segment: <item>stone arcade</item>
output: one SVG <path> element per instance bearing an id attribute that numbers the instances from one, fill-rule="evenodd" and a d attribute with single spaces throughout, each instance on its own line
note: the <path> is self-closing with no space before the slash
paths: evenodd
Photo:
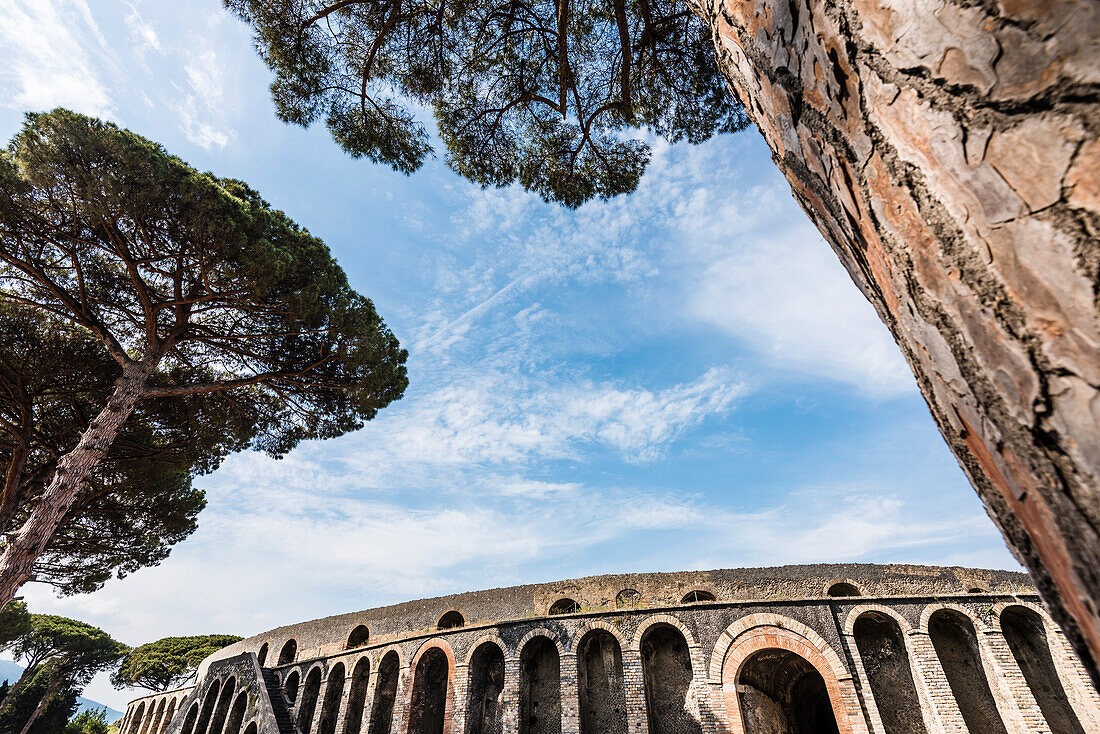
<path id="1" fill-rule="evenodd" d="M 1100 696 L 1024 574 L 976 569 L 889 565 L 818 565 L 702 572 L 613 575 L 468 593 L 346 614 L 275 629 L 224 648 L 202 663 L 195 686 L 139 698 L 129 703 L 120 734 L 846 734 L 1081 734 L 1100 731 Z"/>

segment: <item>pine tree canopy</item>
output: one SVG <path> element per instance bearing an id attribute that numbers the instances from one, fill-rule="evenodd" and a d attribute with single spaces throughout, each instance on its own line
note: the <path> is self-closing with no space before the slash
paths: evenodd
<path id="1" fill-rule="evenodd" d="M 193 677 L 200 663 L 211 654 L 224 647 L 239 641 L 242 637 L 231 635 L 205 635 L 203 636 L 169 637 L 135 647 L 126 654 L 117 670 L 111 674 L 111 682 L 118 688 L 134 686 L 156 691 L 164 691 L 181 686 Z"/>
<path id="2" fill-rule="evenodd" d="M 367 299 L 354 291 L 324 243 L 274 208 L 243 182 L 199 172 L 147 139 L 109 123 L 60 109 L 26 116 L 25 126 L 0 155 L 0 459 L 5 462 L 5 480 L 0 497 L 0 606 L 31 577 L 57 585 L 63 592 L 91 591 L 116 572 L 122 574 L 164 558 L 170 545 L 191 533 L 204 498 L 190 486 L 193 475 L 213 470 L 229 452 L 251 447 L 278 458 L 302 440 L 332 438 L 360 427 L 406 388 L 405 352 Z"/>
<path id="3" fill-rule="evenodd" d="M 59 662 L 68 680 L 82 687 L 99 671 L 117 662 L 129 650 L 127 646 L 115 640 L 102 630 L 90 624 L 60 616 L 31 614 L 31 630 L 9 646 L 13 655 L 24 662 L 28 672 L 50 661 Z"/>
<path id="4" fill-rule="evenodd" d="M 635 190 L 650 156 L 648 145 L 628 135 L 630 129 L 645 127 L 671 141 L 702 142 L 717 133 L 739 131 L 748 123 L 742 107 L 725 89 L 706 27 L 686 3 L 675 0 L 295 0 L 224 0 L 225 4 L 253 27 L 256 48 L 276 76 L 271 89 L 277 113 L 285 121 L 307 126 L 323 117 L 334 139 L 352 156 L 367 158 L 406 173 L 417 170 L 432 150 L 428 133 L 416 110 L 431 107 L 447 152 L 446 161 L 456 172 L 484 186 L 504 186 L 515 182 L 549 200 L 575 207 L 594 197 L 607 198 Z"/>

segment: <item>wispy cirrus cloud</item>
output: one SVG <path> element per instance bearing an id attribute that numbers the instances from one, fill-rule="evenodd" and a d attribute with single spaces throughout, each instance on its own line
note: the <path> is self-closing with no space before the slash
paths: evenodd
<path id="1" fill-rule="evenodd" d="M 114 61 L 89 6 L 82 0 L 10 0 L 0 5 L 0 48 L 4 48 L 4 63 L 0 65 L 0 90 L 7 106 L 23 110 L 38 111 L 62 105 L 90 115 L 111 116 L 114 107 L 105 77 Z"/>

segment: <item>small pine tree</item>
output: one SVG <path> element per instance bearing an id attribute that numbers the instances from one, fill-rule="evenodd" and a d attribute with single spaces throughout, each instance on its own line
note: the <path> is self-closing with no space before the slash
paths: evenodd
<path id="1" fill-rule="evenodd" d="M 106 719 L 106 711 L 102 709 L 93 711 L 87 710 L 82 712 L 68 722 L 65 727 L 64 734 L 108 734 L 110 727 Z"/>

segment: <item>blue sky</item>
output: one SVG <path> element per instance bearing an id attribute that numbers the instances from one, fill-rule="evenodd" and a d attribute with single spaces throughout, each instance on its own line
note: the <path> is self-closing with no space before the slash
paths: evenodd
<path id="1" fill-rule="evenodd" d="M 32 608 L 86 619 L 132 645 L 169 635 L 227 632 L 249 635 L 280 624 L 436 594 L 610 572 L 695 569 L 822 561 L 915 562 L 1018 568 L 945 445 L 892 339 L 795 202 L 756 130 L 690 147 L 653 142 L 654 161 L 636 194 L 568 212 L 517 190 L 483 190 L 456 177 L 437 159 L 411 178 L 343 156 L 322 127 L 305 130 L 277 122 L 268 97 L 269 74 L 254 54 L 247 29 L 213 0 L 182 3 L 61 0 L 10 0 L 0 5 L 0 131 L 6 141 L 20 127 L 23 112 L 61 105 L 112 119 L 165 145 L 194 166 L 242 179 L 329 244 L 356 289 L 369 296 L 410 353 L 407 396 L 354 435 L 302 446 L 280 462 L 255 454 L 235 455 L 216 473 L 198 480 L 210 499 L 198 531 L 163 563 L 85 596 L 57 600 L 48 588 L 32 585 L 23 592 Z M 113 691 L 101 676 L 85 695 L 120 708 L 131 694 Z"/>

